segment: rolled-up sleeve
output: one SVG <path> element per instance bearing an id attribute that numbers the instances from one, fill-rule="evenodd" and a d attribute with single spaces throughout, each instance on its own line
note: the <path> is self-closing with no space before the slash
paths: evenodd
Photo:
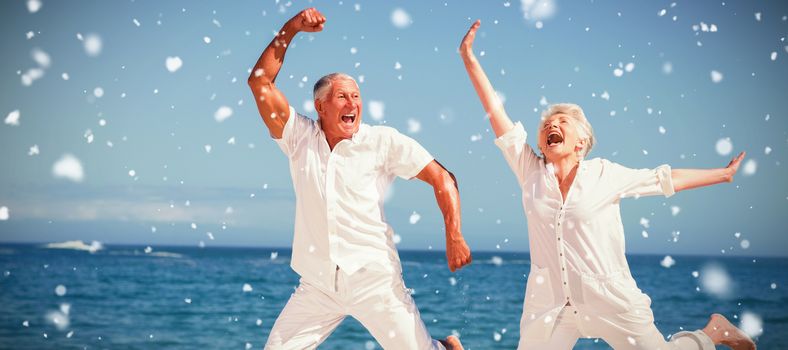
<path id="1" fill-rule="evenodd" d="M 529 145 L 526 143 L 527 135 L 521 123 L 516 121 L 514 127 L 499 137 L 494 142 L 502 152 L 505 159 L 516 176 L 520 186 L 523 186 L 527 175 L 530 170 L 538 168 L 538 163 L 540 159 Z"/>
<path id="2" fill-rule="evenodd" d="M 391 173 L 404 179 L 410 179 L 418 175 L 434 158 L 427 150 L 416 141 L 392 128 L 385 128 L 389 141 L 388 150 L 385 157 L 385 168 Z"/>
<path id="3" fill-rule="evenodd" d="M 668 197 L 672 196 L 675 192 L 671 174 L 671 167 L 666 164 L 661 165 L 653 169 L 634 169 L 628 168 L 616 163 L 605 160 L 603 173 L 606 178 L 604 183 L 608 184 L 613 192 L 620 198 L 661 195 Z"/>
<path id="4" fill-rule="evenodd" d="M 290 105 L 289 110 L 289 117 L 283 129 L 281 139 L 274 138 L 274 140 L 280 148 L 288 157 L 292 155 L 298 143 L 299 137 L 302 137 L 306 134 L 307 130 L 314 128 L 314 121 L 306 117 L 295 112 L 294 108 Z"/>

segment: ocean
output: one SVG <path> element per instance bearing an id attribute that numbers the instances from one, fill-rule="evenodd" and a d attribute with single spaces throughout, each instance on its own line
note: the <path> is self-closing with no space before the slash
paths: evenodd
<path id="1" fill-rule="evenodd" d="M 157 247 L 151 249 L 144 246 L 108 246 L 91 253 L 86 246 L 67 249 L 46 248 L 42 245 L 2 244 L 0 252 L 0 349 L 262 349 L 274 321 L 298 282 L 298 277 L 289 267 L 290 249 L 271 248 Z M 712 312 L 722 313 L 737 325 L 743 320 L 751 332 L 762 333 L 757 338 L 758 349 L 786 349 L 784 336 L 788 334 L 788 258 L 765 258 L 673 256 L 675 264 L 668 268 L 662 266 L 664 256 L 630 255 L 629 260 L 631 269 L 641 289 L 650 296 L 658 328 L 666 335 L 680 331 L 701 328 Z M 443 251 L 401 251 L 404 279 L 413 294 L 423 319 L 434 339 L 454 333 L 459 335 L 466 349 L 516 349 L 525 284 L 529 268 L 528 253 L 494 252 L 474 252 L 473 264 L 456 273 L 448 271 Z M 319 349 L 380 349 L 371 335 L 354 319 L 348 317 Z M 602 340 L 582 338 L 574 349 L 609 349 Z"/>

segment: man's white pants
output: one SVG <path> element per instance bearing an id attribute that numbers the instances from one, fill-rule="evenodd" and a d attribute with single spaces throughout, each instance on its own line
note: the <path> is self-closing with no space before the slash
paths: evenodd
<path id="1" fill-rule="evenodd" d="M 545 341 L 535 341 L 521 336 L 518 347 L 519 350 L 543 349 L 547 350 L 560 349 L 572 349 L 579 337 L 600 338 L 616 350 L 627 349 L 660 350 L 714 350 L 715 346 L 707 335 L 699 330 L 692 332 L 681 332 L 674 334 L 669 342 L 665 341 L 662 335 L 653 323 L 653 314 L 651 308 L 647 305 L 637 307 L 628 313 L 589 317 L 579 315 L 575 306 L 565 306 L 558 315 L 551 337 Z"/>
<path id="2" fill-rule="evenodd" d="M 342 270 L 338 270 L 333 291 L 309 283 L 302 278 L 299 285 L 278 317 L 268 338 L 265 349 L 314 349 L 326 339 L 347 316 L 351 316 L 358 320 L 371 334 L 384 349 L 444 349 L 443 345 L 431 338 L 420 316 L 415 304 L 402 279 L 402 275 L 362 269 L 349 276 Z"/>

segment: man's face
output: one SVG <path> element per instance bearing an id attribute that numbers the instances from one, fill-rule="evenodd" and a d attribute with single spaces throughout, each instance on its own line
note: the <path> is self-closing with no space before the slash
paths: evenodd
<path id="1" fill-rule="evenodd" d="M 354 81 L 345 79 L 338 79 L 333 81 L 331 90 L 324 100 L 315 100 L 315 106 L 320 119 L 322 128 L 328 138 L 350 139 L 358 130 L 361 122 L 362 102 L 358 87 Z"/>

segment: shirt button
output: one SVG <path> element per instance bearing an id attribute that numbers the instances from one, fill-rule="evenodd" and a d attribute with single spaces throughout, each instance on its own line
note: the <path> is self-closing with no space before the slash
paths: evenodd
<path id="1" fill-rule="evenodd" d="M 562 238 L 558 237 L 558 241 L 562 240 L 560 239 Z"/>
<path id="2" fill-rule="evenodd" d="M 561 253 L 559 253 L 559 256 L 563 256 L 563 254 Z"/>
<path id="3" fill-rule="evenodd" d="M 567 285 L 567 282 L 563 282 L 564 285 Z"/>
<path id="4" fill-rule="evenodd" d="M 574 313 L 575 314 L 577 314 L 579 312 L 575 310 Z"/>
<path id="5" fill-rule="evenodd" d="M 562 267 L 562 271 L 565 271 L 565 269 L 566 268 Z"/>

